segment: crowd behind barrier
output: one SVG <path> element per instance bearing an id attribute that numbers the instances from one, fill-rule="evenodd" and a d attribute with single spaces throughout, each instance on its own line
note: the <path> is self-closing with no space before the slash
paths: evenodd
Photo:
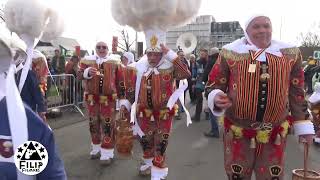
<path id="1" fill-rule="evenodd" d="M 70 74 L 62 74 L 58 75 L 54 75 L 48 76 L 47 87 L 46 99 L 48 108 L 48 111 L 58 108 L 73 107 L 83 115 L 81 108 L 80 108 L 83 103 L 83 90 L 81 81 L 78 80 L 74 75 Z"/>

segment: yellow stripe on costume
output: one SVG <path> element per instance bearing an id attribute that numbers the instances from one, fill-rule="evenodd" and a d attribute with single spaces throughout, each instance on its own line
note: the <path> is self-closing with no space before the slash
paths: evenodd
<path id="1" fill-rule="evenodd" d="M 237 53 L 231 50 L 223 49 L 222 49 L 220 53 L 220 55 L 226 59 L 228 62 L 228 60 L 239 61 L 244 61 L 248 59 L 249 59 L 250 56 L 249 53 L 242 53 L 244 54 Z"/>

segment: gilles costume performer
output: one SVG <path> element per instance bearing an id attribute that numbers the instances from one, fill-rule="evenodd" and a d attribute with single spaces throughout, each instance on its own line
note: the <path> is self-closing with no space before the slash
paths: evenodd
<path id="1" fill-rule="evenodd" d="M 45 101 L 45 96 L 44 98 L 46 87 L 47 69 L 46 62 L 43 55 L 38 51 L 34 49 L 33 56 L 33 60 L 37 59 L 36 60 L 36 64 L 32 69 L 34 70 L 29 70 L 23 87 L 20 94 L 23 101 L 25 103 L 35 112 L 37 112 L 39 116 L 43 119 L 44 122 L 48 122 L 46 121 L 46 117 L 45 115 L 47 111 L 47 109 Z M 21 47 L 19 48 L 15 48 L 16 54 L 19 54 L 19 56 L 16 55 L 14 58 L 14 61 L 16 65 L 16 74 L 15 76 L 17 85 L 19 84 L 21 77 L 25 61 L 25 59 L 21 61 L 21 57 L 26 58 L 27 54 L 22 50 L 26 48 Z M 43 66 L 39 66 L 40 62 L 38 61 L 41 61 L 41 63 L 44 63 L 44 68 Z M 42 80 L 42 83 L 40 83 L 40 80 Z"/>
<path id="2" fill-rule="evenodd" d="M 114 156 L 115 115 L 116 99 L 120 98 L 120 105 L 121 107 L 124 97 L 120 95 L 120 88 L 123 88 L 123 80 L 119 79 L 122 77 L 120 58 L 113 55 L 107 56 L 108 48 L 105 42 L 99 42 L 96 47 L 97 55 L 88 56 L 81 60 L 78 78 L 85 81 L 84 97 L 89 116 L 89 122 L 92 145 L 92 151 L 90 152 L 91 158 L 98 158 L 100 154 L 100 160 L 102 165 L 109 165 Z M 92 67 L 97 70 L 95 75 L 90 76 L 89 72 Z"/>
<path id="3" fill-rule="evenodd" d="M 24 1 L 12 1 L 10 0 L 6 2 L 4 10 L 4 16 L 6 27 L 12 32 L 16 33 L 24 42 L 27 46 L 26 52 L 27 56 L 22 71 L 18 88 L 15 82 L 14 75 L 16 67 L 12 60 L 18 53 L 11 48 L 17 46 L 11 46 L 10 40 L 11 36 L 6 37 L 0 27 L 0 100 L 0 179 L 16 179 L 20 180 L 39 179 L 47 180 L 48 179 L 66 179 L 66 175 L 64 169 L 63 164 L 57 153 L 53 133 L 45 123 L 28 107 L 24 106 L 20 97 L 20 93 L 23 89 L 28 74 L 31 67 L 34 46 L 37 42 L 36 39 L 45 39 L 49 42 L 54 39 L 60 36 L 63 31 L 60 27 L 63 27 L 63 21 L 57 12 L 49 9 L 46 5 L 34 0 Z M 22 144 L 28 141 L 36 141 L 42 144 L 47 150 L 49 159 L 48 164 L 44 171 L 34 177 L 25 175 L 19 172 L 14 164 L 13 152 Z"/>
<path id="4" fill-rule="evenodd" d="M 171 28 L 188 23 L 193 17 L 197 15 L 201 4 L 201 0 L 183 0 L 169 1 L 147 0 L 130 1 L 122 0 L 112 0 L 111 5 L 112 15 L 115 21 L 124 26 L 128 25 L 137 31 L 145 32 L 147 47 L 146 55 L 134 64 L 137 74 L 134 103 L 131 108 L 131 122 L 135 122 L 134 131 L 139 134 L 144 154 L 144 164 L 140 168 L 141 175 L 147 175 L 151 173 L 151 179 L 156 180 L 165 179 L 168 173 L 168 169 L 166 163 L 166 149 L 169 140 L 173 116 L 177 110 L 175 104 L 178 99 L 184 105 L 184 91 L 187 87 L 187 80 L 179 82 L 179 89 L 175 90 L 174 81 L 189 78 L 190 74 L 188 67 L 178 60 L 176 53 L 164 47 L 160 48 L 160 43 L 165 44 L 165 31 Z M 187 125 L 191 123 L 190 115 L 187 112 Z"/>
<path id="5" fill-rule="evenodd" d="M 151 180 L 157 180 L 164 179 L 168 173 L 168 169 L 166 163 L 166 151 L 171 133 L 172 121 L 177 110 L 178 106 L 175 104 L 178 98 L 184 105 L 184 91 L 187 87 L 187 79 L 191 76 L 187 66 L 179 60 L 175 52 L 168 50 L 168 52 L 163 52 L 159 44 L 165 42 L 165 32 L 158 30 L 149 30 L 144 33 L 146 34 L 147 46 L 146 55 L 141 60 L 134 64 L 137 72 L 137 80 L 135 90 L 135 102 L 131 111 L 132 114 L 131 119 L 136 121 L 135 131 L 137 132 L 140 137 L 140 141 L 143 151 L 143 158 L 144 162 L 140 169 L 140 175 L 150 175 L 151 171 Z M 179 89 L 176 89 L 175 81 L 184 79 L 180 84 Z M 189 114 L 187 116 L 188 124 L 192 122 Z"/>
<path id="6" fill-rule="evenodd" d="M 47 90 L 47 80 L 49 71 L 46 58 L 44 54 L 42 54 L 39 50 L 35 50 L 33 51 L 32 66 L 32 70 L 34 71 L 39 82 L 39 86 L 42 94 L 43 96 L 44 97 Z"/>
<path id="7" fill-rule="evenodd" d="M 23 105 L 14 79 L 15 65 L 12 58 L 21 58 L 19 53 L 11 47 L 10 37 L 2 37 L 3 34 L 0 34 L 0 170 L 0 179 L 7 179 L 28 180 L 37 179 L 41 180 L 54 179 L 65 180 L 66 176 L 63 164 L 57 152 L 57 148 L 55 145 L 54 137 L 52 132 L 48 127 L 29 107 Z M 14 163 L 14 153 L 17 147 L 29 140 L 30 141 L 36 141 L 42 144 L 46 149 L 50 158 L 45 170 L 36 176 L 28 176 L 20 172 L 16 167 Z"/>
<path id="8" fill-rule="evenodd" d="M 284 154 L 287 134 L 290 127 L 294 125 L 295 135 L 307 135 L 314 134 L 313 124 L 308 119 L 307 104 L 305 99 L 303 70 L 301 68 L 301 53 L 297 47 L 278 41 L 272 40 L 268 47 L 264 49 L 259 49 L 250 39 L 247 31 L 251 23 L 255 22 L 256 18 L 263 17 L 270 21 L 266 16 L 260 15 L 254 16 L 247 21 L 244 28 L 246 36 L 234 42 L 223 47 L 219 57 L 209 75 L 209 80 L 206 86 L 207 90 L 211 91 L 208 98 L 208 105 L 214 115 L 221 116 L 225 111 L 224 124 L 224 145 L 225 167 L 229 179 L 236 180 L 250 180 L 253 171 L 255 172 L 257 180 L 277 180 L 283 179 L 284 173 Z M 229 98 L 232 103 L 231 107 L 227 109 L 218 109 L 216 106 L 216 96 L 226 93 L 226 98 Z"/>

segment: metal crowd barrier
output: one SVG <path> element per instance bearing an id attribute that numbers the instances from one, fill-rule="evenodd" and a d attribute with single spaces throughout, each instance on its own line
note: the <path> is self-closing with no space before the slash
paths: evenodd
<path id="1" fill-rule="evenodd" d="M 84 115 L 79 106 L 79 105 L 83 103 L 83 90 L 81 81 L 77 80 L 75 76 L 71 74 L 62 74 L 60 75 L 54 75 L 48 76 L 47 85 L 47 89 L 46 98 L 47 102 L 48 110 L 51 110 L 57 108 L 73 107 L 74 108 L 78 111 L 84 116 Z"/>

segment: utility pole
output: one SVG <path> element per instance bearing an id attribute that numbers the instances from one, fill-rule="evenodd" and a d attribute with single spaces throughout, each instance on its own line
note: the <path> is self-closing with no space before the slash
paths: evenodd
<path id="1" fill-rule="evenodd" d="M 283 16 L 281 15 L 280 29 L 280 40 L 282 40 L 282 28 L 283 20 Z"/>
<path id="2" fill-rule="evenodd" d="M 135 31 L 135 42 L 136 40 L 135 47 L 135 59 L 139 58 L 138 57 L 138 33 L 139 32 Z"/>

